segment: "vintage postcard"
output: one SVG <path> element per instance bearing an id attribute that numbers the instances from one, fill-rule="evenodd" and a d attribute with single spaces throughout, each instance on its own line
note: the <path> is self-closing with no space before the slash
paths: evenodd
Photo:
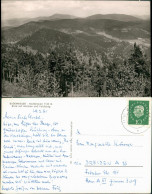
<path id="1" fill-rule="evenodd" d="M 27 98 L 6 98 L 2 100 L 3 105 L 2 110 L 1 159 L 1 192 L 5 193 L 151 193 L 151 98 L 83 98 L 63 98 L 48 98 L 37 99 Z"/>
<path id="2" fill-rule="evenodd" d="M 1 66 L 2 72 L 2 105 L 1 128 L 1 193 L 104 193 L 151 193 L 151 90 L 150 19 L 150 1 L 110 1 L 78 0 L 2 0 Z"/>
<path id="3" fill-rule="evenodd" d="M 150 1 L 87 1 L 67 0 L 63 1 L 49 0 L 2 0 L 2 93 L 3 97 L 149 97 L 151 93 L 151 79 L 150 36 Z"/>

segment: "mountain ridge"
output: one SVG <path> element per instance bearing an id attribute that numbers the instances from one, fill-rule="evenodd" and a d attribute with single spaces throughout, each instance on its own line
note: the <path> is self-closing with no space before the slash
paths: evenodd
<path id="1" fill-rule="evenodd" d="M 46 28 L 53 29 L 60 31 L 64 31 L 68 33 L 74 33 L 78 31 L 81 31 L 92 34 L 95 34 L 103 32 L 110 35 L 111 36 L 122 39 L 136 39 L 137 37 L 144 38 L 149 38 L 150 32 L 150 25 L 148 21 L 143 21 L 141 20 L 137 21 L 125 22 L 116 20 L 106 19 L 83 19 L 78 18 L 74 19 L 66 19 L 58 20 L 32 21 L 14 28 L 7 29 L 2 30 L 2 33 L 6 42 L 9 42 L 18 41 L 25 37 L 30 35 L 38 30 L 42 28 Z"/>
<path id="2" fill-rule="evenodd" d="M 140 19 L 134 16 L 123 14 L 97 14 L 93 15 L 85 18 L 88 19 L 110 19 L 115 20 L 122 21 L 126 22 L 124 21 L 139 21 Z"/>
<path id="3" fill-rule="evenodd" d="M 4 20 L 2 23 L 2 25 L 3 27 L 8 26 L 12 26 L 16 27 L 24 24 L 30 22 L 34 21 L 49 20 L 65 19 L 73 19 L 78 17 L 72 15 L 66 14 L 61 14 L 55 13 L 57 14 L 54 14 L 50 16 L 43 16 L 31 18 L 16 18 L 8 20 Z"/>
<path id="4" fill-rule="evenodd" d="M 85 17 L 80 17 L 68 14 L 61 14 L 57 13 L 49 16 L 42 16 L 31 18 L 15 18 L 7 20 L 3 20 L 2 23 L 2 25 L 3 27 L 8 26 L 12 26 L 16 27 L 23 24 L 33 21 L 50 20 L 67 19 L 73 19 L 77 18 L 86 19 L 114 19 L 120 21 L 137 21 L 142 19 L 134 16 L 122 14 L 96 14 Z"/>

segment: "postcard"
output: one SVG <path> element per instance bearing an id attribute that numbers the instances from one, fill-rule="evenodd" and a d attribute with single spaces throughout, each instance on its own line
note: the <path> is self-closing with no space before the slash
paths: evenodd
<path id="1" fill-rule="evenodd" d="M 150 26 L 150 1 L 125 1 L 63 0 L 2 0 L 1 66 L 2 74 L 2 103 L 1 132 L 1 193 L 124 193 L 151 193 L 151 187 L 151 70 L 150 39 L 151 35 Z"/>
<path id="2" fill-rule="evenodd" d="M 1 192 L 4 193 L 151 193 L 151 183 L 151 98 L 86 98 L 68 98 L 64 99 L 58 98 L 45 98 L 40 99 L 24 98 L 6 98 L 1 100 L 3 105 L 2 110 L 1 159 Z"/>

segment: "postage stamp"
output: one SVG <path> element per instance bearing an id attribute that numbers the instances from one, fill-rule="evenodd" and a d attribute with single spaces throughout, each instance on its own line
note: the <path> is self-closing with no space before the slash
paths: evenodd
<path id="1" fill-rule="evenodd" d="M 122 112 L 121 117 L 121 121 L 124 128 L 128 131 L 135 134 L 140 134 L 147 131 L 150 127 L 151 116 L 150 101 L 148 100 L 129 100 L 128 102 L 128 106 L 125 107 Z"/>
<path id="2" fill-rule="evenodd" d="M 130 100 L 129 103 L 128 119 L 128 124 L 131 125 L 149 125 L 149 101 L 142 101 L 134 100 Z"/>

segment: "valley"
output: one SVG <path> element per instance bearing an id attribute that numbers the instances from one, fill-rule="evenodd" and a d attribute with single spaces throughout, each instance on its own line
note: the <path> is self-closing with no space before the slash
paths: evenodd
<path id="1" fill-rule="evenodd" d="M 49 17 L 40 17 L 31 19 L 20 25 L 14 19 L 15 26 L 7 27 L 2 27 L 2 62 L 4 89 L 3 87 L 4 95 L 7 96 L 6 86 L 5 82 L 9 82 L 10 85 L 14 83 L 19 87 L 21 91 L 19 95 L 22 96 L 25 89 L 25 94 L 30 93 L 35 96 L 82 96 L 116 96 L 149 95 L 149 78 L 150 74 L 149 70 L 150 64 L 150 25 L 149 20 L 144 20 L 132 16 L 120 14 L 110 14 L 104 15 L 100 14 L 94 15 L 84 18 L 78 18 L 71 15 L 55 14 Z M 145 81 L 140 89 L 142 79 L 145 79 Z M 140 62 L 137 68 L 135 60 Z M 131 81 L 133 78 L 136 82 Z M 139 70 L 144 73 L 138 72 Z M 132 84 L 130 88 L 129 84 Z"/>

